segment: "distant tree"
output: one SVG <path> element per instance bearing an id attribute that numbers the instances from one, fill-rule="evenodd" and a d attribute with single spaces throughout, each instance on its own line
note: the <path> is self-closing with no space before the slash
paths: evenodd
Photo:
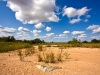
<path id="1" fill-rule="evenodd" d="M 92 38 L 91 43 L 100 43 L 100 40 L 94 39 L 93 40 Z"/>
<path id="2" fill-rule="evenodd" d="M 84 43 L 88 43 L 88 41 L 84 40 L 86 41 L 81 42 Z"/>
<path id="3" fill-rule="evenodd" d="M 67 43 L 80 43 L 80 41 L 79 41 L 75 38 L 72 39 L 72 40 Z"/>
<path id="4" fill-rule="evenodd" d="M 14 36 L 8 36 L 5 41 L 8 42 L 14 42 L 15 40 Z"/>
<path id="5" fill-rule="evenodd" d="M 10 36 L 6 37 L 0 37 L 0 41 L 3 42 L 13 42 L 17 39 L 14 38 L 14 36 Z"/>

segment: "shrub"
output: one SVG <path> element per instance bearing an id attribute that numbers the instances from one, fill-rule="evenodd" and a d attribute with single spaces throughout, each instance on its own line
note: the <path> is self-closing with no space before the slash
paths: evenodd
<path id="1" fill-rule="evenodd" d="M 24 60 L 24 56 L 23 55 L 22 50 L 18 50 L 18 55 L 20 59 L 20 61 L 23 61 Z"/>
<path id="2" fill-rule="evenodd" d="M 46 53 L 45 55 L 44 62 L 47 63 L 55 63 L 56 60 L 55 59 L 54 53 L 50 52 L 52 53 Z"/>
<path id="3" fill-rule="evenodd" d="M 43 61 L 43 59 L 41 55 L 39 54 L 37 55 L 38 59 L 38 63 L 39 62 Z"/>
<path id="4" fill-rule="evenodd" d="M 39 45 L 38 48 L 39 51 L 43 51 L 42 46 L 43 45 Z"/>
<path id="5" fill-rule="evenodd" d="M 63 55 L 59 54 L 57 56 L 57 61 L 62 61 L 62 56 Z"/>
<path id="6" fill-rule="evenodd" d="M 27 43 L 23 43 L 13 42 L 0 42 L 0 52 L 5 52 L 17 50 L 17 49 L 28 48 L 33 47 L 31 45 Z"/>
<path id="7" fill-rule="evenodd" d="M 33 48 L 29 48 L 25 50 L 25 56 L 32 55 L 34 52 L 34 46 Z"/>

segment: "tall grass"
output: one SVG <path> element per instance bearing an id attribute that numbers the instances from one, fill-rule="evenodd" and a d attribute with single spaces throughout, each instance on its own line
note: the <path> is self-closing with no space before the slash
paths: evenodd
<path id="1" fill-rule="evenodd" d="M 92 48 L 100 48 L 100 43 L 70 43 L 72 44 L 64 43 L 66 44 L 57 45 L 57 47 L 61 47 L 61 45 L 64 47 L 79 47 Z"/>
<path id="2" fill-rule="evenodd" d="M 16 42 L 18 43 L 14 42 L 0 42 L 0 52 L 6 52 L 15 50 L 19 49 L 32 47 L 30 44 L 26 43 L 20 43 Z"/>
<path id="3" fill-rule="evenodd" d="M 42 45 L 38 45 L 38 49 L 39 51 L 43 51 L 43 49 Z"/>

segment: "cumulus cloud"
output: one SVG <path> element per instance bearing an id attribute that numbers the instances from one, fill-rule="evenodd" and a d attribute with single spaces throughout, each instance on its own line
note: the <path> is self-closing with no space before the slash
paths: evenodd
<path id="1" fill-rule="evenodd" d="M 0 37 L 3 37 L 12 36 L 12 35 L 15 31 L 16 29 L 15 28 L 11 28 L 7 27 L 3 28 L 0 24 Z"/>
<path id="2" fill-rule="evenodd" d="M 27 40 L 31 39 L 30 35 L 26 32 L 21 31 L 16 33 L 17 35 L 14 37 L 19 40 L 23 40 L 27 39 Z"/>
<path id="3" fill-rule="evenodd" d="M 51 27 L 49 27 L 47 26 L 45 30 L 47 31 L 51 31 Z"/>
<path id="4" fill-rule="evenodd" d="M 39 34 L 40 32 L 41 34 L 41 30 L 35 30 L 37 29 L 33 30 L 33 32 L 34 36 L 38 36 Z"/>
<path id="5" fill-rule="evenodd" d="M 76 9 L 72 7 L 66 7 L 66 5 L 63 9 L 64 12 L 63 15 L 66 15 L 70 18 L 78 16 L 79 17 L 84 15 L 91 9 L 89 9 L 86 7 L 84 7 L 80 9 Z"/>
<path id="6" fill-rule="evenodd" d="M 100 33 L 100 25 L 99 27 L 93 30 L 93 33 Z"/>
<path id="7" fill-rule="evenodd" d="M 86 15 L 86 18 L 90 18 L 91 16 L 90 15 Z"/>
<path id="8" fill-rule="evenodd" d="M 0 32 L 0 37 L 5 37 L 12 36 L 12 34 L 10 33 Z"/>
<path id="9" fill-rule="evenodd" d="M 100 36 L 93 36 L 90 38 L 95 39 L 96 39 L 100 40 Z"/>
<path id="10" fill-rule="evenodd" d="M 40 29 L 44 27 L 45 26 L 41 23 L 38 23 L 37 25 L 36 23 L 34 27 L 38 29 Z"/>
<path id="11" fill-rule="evenodd" d="M 85 34 L 81 34 L 77 37 L 80 38 L 84 38 L 88 36 Z"/>
<path id="12" fill-rule="evenodd" d="M 90 9 L 88 9 L 87 7 L 84 7 L 80 9 L 77 9 L 72 7 L 66 7 L 66 6 L 63 8 L 63 16 L 65 16 L 66 15 L 68 18 L 76 18 L 76 19 L 72 19 L 72 20 L 71 19 L 69 23 L 73 24 L 81 21 L 80 17 L 87 14 Z M 77 17 L 77 18 L 76 18 Z"/>
<path id="13" fill-rule="evenodd" d="M 86 19 L 85 18 L 84 22 L 88 22 L 90 20 Z"/>
<path id="14" fill-rule="evenodd" d="M 21 31 L 25 32 L 29 32 L 29 29 L 23 27 L 19 27 L 18 30 Z"/>
<path id="15" fill-rule="evenodd" d="M 5 27 L 2 31 L 2 32 L 9 33 L 14 33 L 16 29 L 15 28 L 11 28 Z"/>
<path id="16" fill-rule="evenodd" d="M 60 38 L 58 39 L 63 38 L 68 38 L 68 33 L 69 35 L 70 31 L 64 31 L 63 33 L 55 36 L 54 38 Z"/>
<path id="17" fill-rule="evenodd" d="M 70 31 L 65 31 L 62 33 L 66 34 L 70 33 Z"/>
<path id="18" fill-rule="evenodd" d="M 70 34 L 75 35 L 79 35 L 84 34 L 84 31 L 74 31 Z"/>
<path id="19" fill-rule="evenodd" d="M 72 24 L 80 22 L 82 20 L 79 18 L 75 19 L 73 19 L 68 22 L 71 24 Z"/>
<path id="20" fill-rule="evenodd" d="M 87 28 L 87 30 L 91 30 L 96 29 L 100 26 L 98 25 L 93 25 L 95 24 L 91 25 Z"/>
<path id="21" fill-rule="evenodd" d="M 48 37 L 54 36 L 54 33 L 49 33 L 45 35 Z"/>
<path id="22" fill-rule="evenodd" d="M 53 21 L 54 22 L 58 22 L 59 20 L 59 18 L 57 17 L 55 12 L 54 11 L 57 7 L 55 3 L 56 0 L 28 0 L 30 1 L 26 0 L 28 1 L 22 0 L 7 0 L 7 5 L 14 13 L 15 11 L 15 15 L 16 19 L 24 23 L 25 24 L 29 23 L 27 24 L 33 24 L 43 22 L 49 22 Z"/>
<path id="23" fill-rule="evenodd" d="M 55 37 L 53 38 L 60 39 L 67 38 L 69 37 Z"/>
<path id="24" fill-rule="evenodd" d="M 87 30 L 92 30 L 92 33 L 100 33 L 100 25 L 93 25 L 95 24 L 91 25 L 88 27 L 87 26 Z"/>

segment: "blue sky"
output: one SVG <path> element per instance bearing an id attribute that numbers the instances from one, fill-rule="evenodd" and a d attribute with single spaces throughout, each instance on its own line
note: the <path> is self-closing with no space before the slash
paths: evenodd
<path id="1" fill-rule="evenodd" d="M 0 0 L 0 37 L 14 36 L 17 39 L 22 39 L 20 40 L 29 39 L 27 40 L 38 38 L 42 39 L 46 41 L 55 41 L 59 42 L 60 41 L 65 42 L 71 40 L 72 38 L 76 38 L 82 40 L 86 40 L 90 41 L 92 39 L 97 38 L 95 39 L 100 39 L 100 3 L 99 5 L 100 1 L 98 0 L 95 1 L 93 0 L 56 0 L 19 0 Z"/>

